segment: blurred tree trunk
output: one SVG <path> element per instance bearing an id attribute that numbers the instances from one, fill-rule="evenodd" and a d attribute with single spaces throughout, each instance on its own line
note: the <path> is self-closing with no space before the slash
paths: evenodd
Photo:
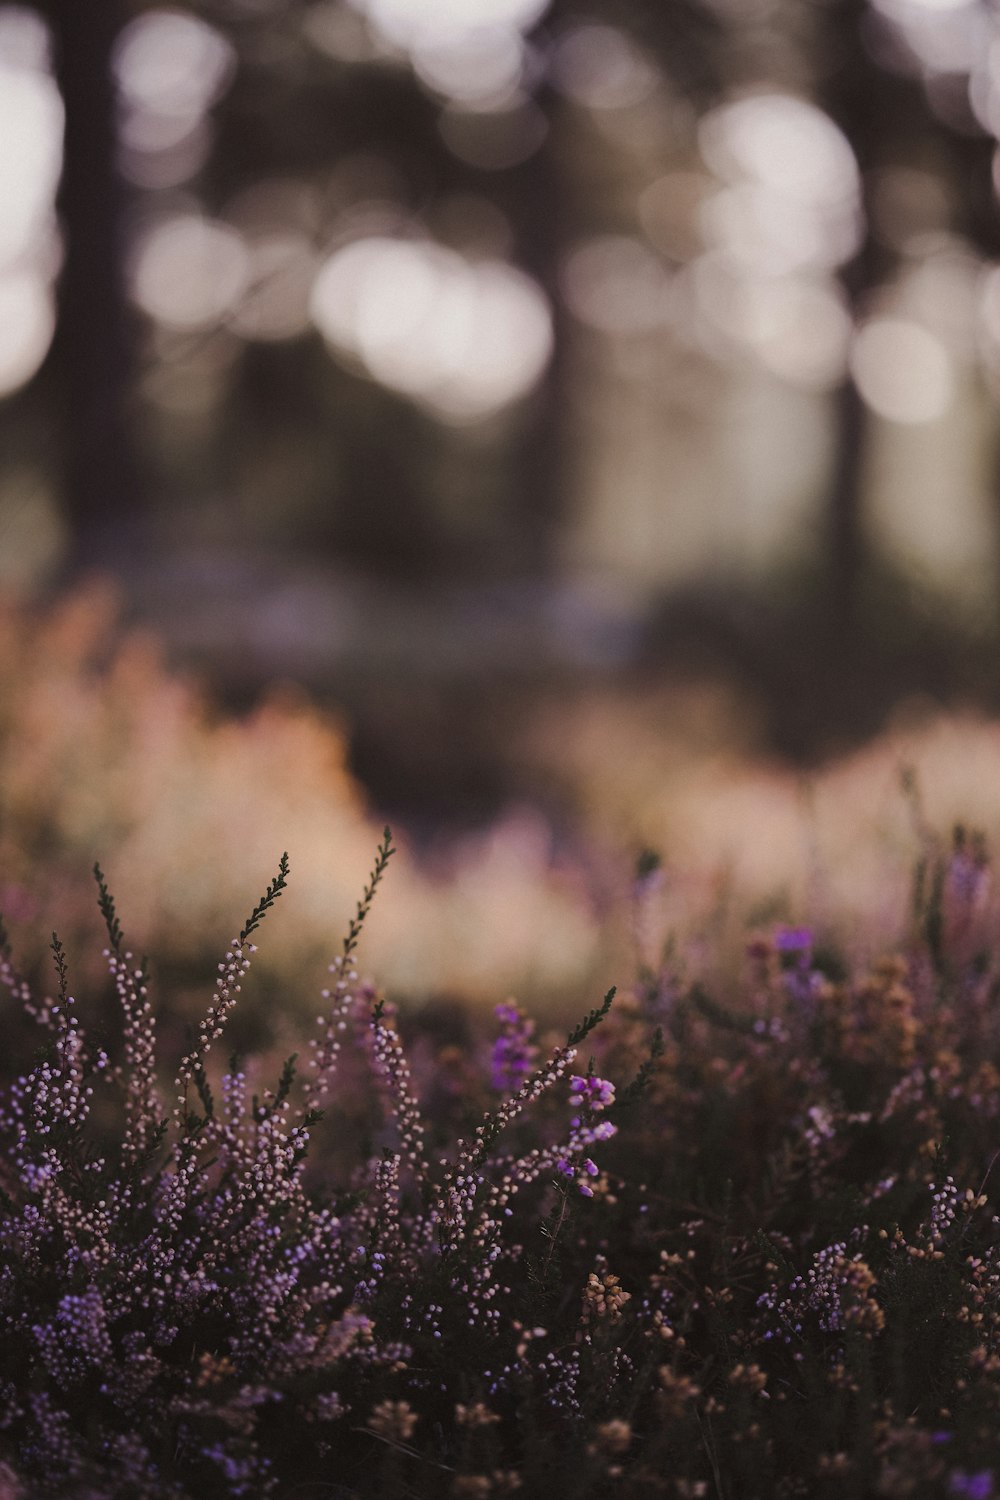
<path id="1" fill-rule="evenodd" d="M 853 148 L 861 174 L 864 237 L 858 254 L 842 269 L 841 280 L 855 325 L 872 309 L 874 294 L 896 274 L 898 251 L 882 242 L 876 233 L 873 200 L 879 170 L 914 162 L 935 132 L 918 79 L 885 68 L 876 59 L 867 28 L 881 23 L 868 0 L 834 0 L 825 10 L 816 36 L 817 100 L 843 130 Z M 863 484 L 870 414 L 849 375 L 836 395 L 839 441 L 828 494 L 827 529 L 828 626 L 836 643 L 849 650 L 858 627 L 859 596 L 868 567 L 875 560 L 865 533 Z"/>
<path id="2" fill-rule="evenodd" d="M 952 173 L 963 189 L 959 200 L 963 216 L 956 227 L 991 264 L 996 265 L 1000 260 L 1000 207 L 994 179 L 996 142 L 993 136 L 982 132 L 965 134 L 950 133 Z M 995 633 L 1000 636 L 1000 419 L 995 422 L 992 479 L 995 584 L 992 617 L 989 623 Z M 994 405 L 998 405 L 997 386 L 992 385 Z M 1000 693 L 1000 675 L 993 691 Z"/>
<path id="3" fill-rule="evenodd" d="M 49 0 L 44 8 L 54 32 L 56 74 L 66 110 L 63 174 L 57 202 L 65 243 L 65 259 L 59 283 L 58 323 L 51 358 L 60 392 L 61 412 L 60 438 L 65 506 L 73 536 L 71 562 L 77 566 L 114 561 L 127 545 L 127 532 L 135 531 L 139 501 L 130 407 L 130 381 L 133 373 L 132 336 L 125 296 L 123 254 L 124 185 L 117 170 L 117 102 L 111 64 L 113 42 L 128 14 L 121 0 Z"/>
<path id="4" fill-rule="evenodd" d="M 852 144 L 861 174 L 864 238 L 859 252 L 842 271 L 841 280 L 854 321 L 863 315 L 870 296 L 888 272 L 887 258 L 873 239 L 868 201 L 872 170 L 884 160 L 886 139 L 896 128 L 893 105 L 874 85 L 876 72 L 884 88 L 891 86 L 888 78 L 875 65 L 864 40 L 864 20 L 869 9 L 868 0 L 836 0 L 827 9 L 817 34 L 820 76 L 816 102 L 830 113 Z M 827 498 L 826 532 L 827 626 L 848 647 L 857 621 L 858 596 L 866 554 L 862 493 L 868 412 L 852 379 L 847 375 L 836 395 L 837 441 Z"/>
<path id="5" fill-rule="evenodd" d="M 560 528 L 565 524 L 571 505 L 567 474 L 568 429 L 568 389 L 573 373 L 570 367 L 567 315 L 558 284 L 561 257 L 565 252 L 576 216 L 572 180 L 555 148 L 561 99 L 542 93 L 550 121 L 549 136 L 538 151 L 513 176 L 509 211 L 511 222 L 518 225 L 516 259 L 532 275 L 545 294 L 553 322 L 553 351 L 547 370 L 532 397 L 532 415 L 522 437 L 515 460 L 511 515 L 515 572 L 528 577 L 547 578 L 555 567 Z"/>

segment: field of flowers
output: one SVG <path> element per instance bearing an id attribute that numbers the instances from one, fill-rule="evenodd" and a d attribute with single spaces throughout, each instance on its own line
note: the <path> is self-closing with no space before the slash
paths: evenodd
<path id="1" fill-rule="evenodd" d="M 197 683 L 167 668 L 157 642 L 139 631 L 122 631 L 114 589 L 96 582 L 47 610 L 0 603 L 0 910 L 23 931 L 25 966 L 44 962 L 52 911 L 57 911 L 67 948 L 86 962 L 100 947 L 88 885 L 90 866 L 100 858 L 116 890 L 130 890 L 130 926 L 136 945 L 154 954 L 173 979 L 173 1001 L 191 1016 L 200 1004 L 199 985 L 213 966 L 216 940 L 245 902 L 246 885 L 264 884 L 281 849 L 294 852 L 298 879 L 261 967 L 272 996 L 284 992 L 283 1008 L 296 1005 L 302 963 L 320 962 L 337 940 L 338 915 L 354 901 L 356 872 L 364 867 L 382 829 L 346 764 L 345 737 L 339 725 L 291 686 L 277 689 L 242 719 L 221 715 Z M 584 878 L 552 856 L 550 838 L 538 819 L 515 807 L 497 825 L 419 860 L 401 833 L 394 877 L 396 900 L 377 913 L 369 936 L 369 959 L 383 982 L 406 999 L 454 995 L 487 1005 L 499 990 L 567 1004 L 594 972 L 599 944 Z"/>
<path id="2" fill-rule="evenodd" d="M 226 1022 L 249 978 L 257 930 L 286 889 L 288 858 L 222 956 L 205 1016 L 163 1078 L 146 972 L 130 950 L 102 872 L 94 871 L 120 1025 L 96 1030 L 71 993 L 64 948 L 54 935 L 52 994 L 40 997 L 18 974 L 5 941 L 1 964 L 14 1073 L 5 1090 L 0 1282 L 0 1431 L 8 1496 L 120 1497 L 506 1495 L 748 1496 L 993 1495 L 1000 1394 L 1000 1236 L 991 1179 L 1000 1106 L 1000 973 L 994 952 L 968 944 L 985 874 L 982 852 L 960 833 L 950 854 L 917 872 L 909 944 L 856 974 L 807 927 L 778 926 L 749 940 L 740 984 L 716 995 L 668 949 L 618 997 L 612 991 L 563 1039 L 543 1037 L 515 1003 L 499 1004 L 490 1027 L 469 1018 L 462 1035 L 407 1037 L 393 1006 L 358 974 L 356 946 L 392 853 L 389 831 L 326 982 L 309 1048 L 269 1081 L 251 1059 L 222 1063 Z M 647 857 L 636 881 L 645 900 L 658 873 Z"/>
<path id="3" fill-rule="evenodd" d="M 569 1033 L 495 991 L 449 1011 L 400 1006 L 378 972 L 394 904 L 404 905 L 423 877 L 370 822 L 345 776 L 337 891 L 353 882 L 343 937 L 318 958 L 292 903 L 303 872 L 275 846 L 269 883 L 237 931 L 234 926 L 260 885 L 239 844 L 260 834 L 230 796 L 224 844 L 184 852 L 163 913 L 137 861 L 67 894 L 80 845 L 103 819 L 117 851 L 143 848 L 141 777 L 177 778 L 174 813 L 229 756 L 250 779 L 294 727 L 329 758 L 332 730 L 286 703 L 267 733 L 214 720 L 136 644 L 101 655 L 65 617 L 39 636 L 8 616 L 5 652 L 39 663 L 34 696 L 9 666 L 35 755 L 4 725 L 7 920 L 0 951 L 5 1046 L 0 1087 L 0 1498 L 23 1500 L 212 1500 L 235 1496 L 343 1500 L 502 1496 L 651 1497 L 979 1497 L 1000 1493 L 1000 961 L 987 836 L 941 820 L 960 793 L 988 834 L 996 730 L 968 722 L 934 771 L 942 725 L 878 747 L 816 782 L 809 821 L 789 778 L 743 766 L 720 778 L 719 798 L 744 796 L 752 831 L 753 780 L 770 784 L 775 848 L 761 878 L 712 876 L 711 798 L 685 804 L 666 772 L 639 825 L 627 821 L 642 799 L 619 785 L 622 828 L 666 848 L 642 852 L 623 889 L 631 946 L 615 991 L 589 993 Z M 201 942 L 217 923 L 214 975 L 195 1004 L 196 974 L 178 961 L 187 933 L 151 971 L 130 936 L 136 911 L 159 939 L 188 912 Z M 44 799 L 88 736 L 123 747 L 97 790 Z M 279 992 L 297 1057 L 249 1050 L 239 1016 L 267 1011 Z M 775 888 L 788 796 L 812 842 Z M 48 918 L 46 968 L 17 960 Z M 683 886 L 684 806 L 693 838 L 691 895 Z M 144 691 L 157 725 L 137 763 Z M 893 823 L 865 793 L 883 777 Z M 576 737 L 580 788 L 585 787 L 585 738 Z"/>

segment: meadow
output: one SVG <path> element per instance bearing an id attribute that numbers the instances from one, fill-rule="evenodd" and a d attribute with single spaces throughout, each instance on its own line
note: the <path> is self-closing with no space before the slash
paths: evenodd
<path id="1" fill-rule="evenodd" d="M 509 998 L 506 973 L 459 1005 L 410 1004 L 379 971 L 398 905 L 402 933 L 432 909 L 426 874 L 377 826 L 334 755 L 335 733 L 301 702 L 271 707 L 270 731 L 213 718 L 141 645 L 81 645 L 79 622 L 38 626 L 9 613 L 4 658 L 35 749 L 5 725 L 0 755 L 20 776 L 5 779 L 4 1061 L 0 1068 L 0 1494 L 7 1500 L 213 1500 L 217 1497 L 724 1497 L 992 1496 L 1000 1485 L 1000 1224 L 995 1183 L 1000 1107 L 1000 953 L 990 873 L 990 725 L 922 726 L 904 753 L 897 735 L 816 780 L 807 817 L 798 779 L 750 764 L 705 770 L 730 800 L 725 840 L 712 846 L 712 797 L 680 798 L 669 765 L 654 776 L 661 802 L 613 783 L 606 812 L 626 843 L 656 831 L 622 880 L 620 933 L 606 949 L 599 919 L 543 858 L 537 885 L 556 894 L 529 930 L 560 953 L 559 899 L 590 933 L 585 955 L 615 952 L 617 990 L 561 975 L 560 1005 L 577 984 L 576 1024 Z M 293 894 L 303 880 L 289 836 L 256 880 L 257 807 L 295 809 L 292 731 L 319 783 L 340 774 L 346 837 L 335 851 L 343 930 L 324 955 Z M 144 814 L 164 833 L 149 766 L 156 755 L 176 813 L 217 763 L 247 775 L 245 814 L 195 801 L 179 852 L 142 864 Z M 461 994 L 461 946 L 479 941 L 468 908 L 434 928 L 428 994 Z M 55 796 L 71 747 L 86 734 L 121 749 L 105 784 Z M 77 878 L 81 849 L 104 819 L 116 863 Z M 755 865 L 737 865 L 738 805 L 746 805 Z M 260 767 L 285 767 L 271 803 Z M 965 796 L 970 824 L 952 823 L 950 798 Z M 217 952 L 207 981 L 201 953 L 214 926 Z M 581 789 L 587 741 L 574 737 Z"/>

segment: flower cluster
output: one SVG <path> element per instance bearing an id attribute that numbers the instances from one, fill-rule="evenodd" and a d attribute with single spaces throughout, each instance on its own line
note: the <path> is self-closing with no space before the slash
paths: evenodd
<path id="1" fill-rule="evenodd" d="M 615 1086 L 607 1080 L 591 1076 L 574 1075 L 570 1081 L 570 1090 L 573 1104 L 581 1110 L 600 1111 L 613 1104 L 615 1095 Z M 574 1119 L 574 1125 L 580 1124 L 579 1119 Z"/>
<path id="2" fill-rule="evenodd" d="M 0 938 L 0 982 L 47 1039 L 40 1059 L 11 1083 L 0 1117 L 9 1161 L 0 1208 L 0 1440 L 34 1496 L 112 1494 L 148 1500 L 276 1493 L 283 1453 L 298 1452 L 294 1467 L 323 1466 L 337 1432 L 363 1432 L 392 1452 L 409 1448 L 437 1391 L 459 1394 L 464 1376 L 443 1352 L 456 1318 L 495 1346 L 511 1340 L 512 1271 L 525 1253 L 508 1231 L 512 1203 L 556 1179 L 556 1161 L 592 1136 L 573 1126 L 551 1145 L 490 1157 L 494 1143 L 528 1106 L 541 1100 L 574 1062 L 575 1045 L 562 1046 L 510 1096 L 432 1173 L 426 1150 L 427 1130 L 392 1008 L 358 981 L 353 950 L 393 850 L 388 829 L 333 973 L 297 1109 L 295 1059 L 288 1060 L 276 1085 L 248 1096 L 251 1065 L 213 1071 L 213 1056 L 257 951 L 249 939 L 286 887 L 288 856 L 220 963 L 208 1012 L 175 1067 L 173 1113 L 163 1107 L 156 1072 L 156 1038 L 146 973 L 129 952 L 102 872 L 95 870 L 108 938 L 105 954 L 122 1016 L 119 1059 L 91 1044 L 77 1016 L 61 944 L 53 940 L 60 989 L 55 999 L 36 1000 Z M 354 1032 L 384 1106 L 381 1147 L 359 1164 L 345 1189 L 307 1180 L 307 1155 L 337 1075 L 345 1033 Z M 507 1034 L 528 1060 L 530 1024 L 511 1006 Z M 470 1432 L 500 1419 L 480 1401 L 471 1402 Z M 576 1029 L 580 1040 L 606 1015 L 610 999 Z M 116 1093 L 123 1111 L 120 1137 L 106 1123 Z M 304 1439 L 287 1449 L 288 1422 Z"/>
<path id="3" fill-rule="evenodd" d="M 538 1050 L 532 1039 L 535 1031 L 534 1022 L 514 1003 L 509 1001 L 495 1007 L 495 1014 L 502 1027 L 492 1047 L 490 1085 L 499 1092 L 509 1092 L 518 1090 L 532 1071 Z"/>
<path id="4" fill-rule="evenodd" d="M 257 928 L 285 890 L 287 859 L 225 951 L 202 1023 L 171 1054 L 169 1013 L 155 1020 L 146 964 L 133 958 L 101 871 L 96 873 L 117 1026 L 100 1028 L 101 1008 L 76 1003 L 62 944 L 54 938 L 55 987 L 42 995 L 20 975 L 0 935 L 0 971 L 10 1043 L 0 1099 L 0 1498 L 8 1500 L 222 1500 L 313 1493 L 361 1499 L 570 1494 L 585 1500 L 685 1500 L 704 1495 L 917 1496 L 986 1500 L 997 1492 L 996 1414 L 1000 1408 L 1000 1219 L 993 1182 L 1000 1103 L 1000 953 L 968 950 L 969 928 L 948 915 L 967 894 L 947 860 L 917 882 L 912 942 L 859 971 L 815 943 L 812 925 L 752 934 L 744 971 L 720 994 L 675 946 L 615 1004 L 614 990 L 564 1038 L 541 1039 L 514 1001 L 498 1007 L 499 1036 L 473 1024 L 435 1051 L 428 1026 L 360 979 L 356 948 L 393 850 L 388 831 L 324 988 L 304 1077 L 259 1058 L 221 1057 L 237 1004 L 253 1006 Z M 436 1060 L 462 1051 L 442 1090 Z"/>
<path id="5" fill-rule="evenodd" d="M 772 1292 L 762 1294 L 757 1303 L 760 1308 L 773 1313 L 780 1333 L 787 1344 L 804 1334 L 803 1319 L 812 1314 L 819 1329 L 827 1333 L 839 1333 L 848 1328 L 872 1336 L 884 1327 L 884 1313 L 875 1296 L 876 1278 L 859 1253 L 849 1255 L 847 1246 L 841 1241 L 818 1251 L 806 1275 L 794 1277 L 780 1301 Z M 764 1334 L 765 1339 L 772 1335 L 770 1327 Z"/>
<path id="6" fill-rule="evenodd" d="M 256 962 L 258 980 L 284 993 L 282 1012 L 304 1030 L 314 1009 L 302 974 L 328 954 L 330 910 L 349 910 L 355 895 L 354 875 L 381 834 L 364 790 L 350 771 L 347 737 L 340 719 L 287 685 L 274 685 L 253 709 L 234 718 L 220 710 L 197 681 L 168 668 L 162 647 L 148 631 L 125 627 L 113 584 L 95 579 L 35 608 L 6 596 L 0 579 L 0 909 L 17 928 L 21 964 L 39 989 L 46 983 L 51 902 L 58 902 L 60 935 L 74 956 L 75 981 L 94 991 L 104 978 L 85 873 L 98 853 L 118 895 L 127 892 L 131 947 L 156 954 L 161 971 L 183 969 L 197 981 L 176 987 L 169 1023 L 179 1031 L 201 1019 L 201 986 L 213 976 L 221 936 L 244 905 L 246 869 L 264 869 L 282 848 L 292 848 L 305 897 L 283 913 Z M 369 961 L 396 995 L 413 1002 L 447 991 L 487 1009 L 510 989 L 538 1004 L 552 995 L 571 1004 L 593 975 L 597 938 L 581 881 L 569 881 L 553 857 L 539 818 L 513 811 L 482 836 L 442 841 L 431 861 L 402 843 L 396 859 L 394 908 L 367 935 Z"/>

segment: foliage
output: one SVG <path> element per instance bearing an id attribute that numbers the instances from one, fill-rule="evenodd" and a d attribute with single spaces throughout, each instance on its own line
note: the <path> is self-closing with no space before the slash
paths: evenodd
<path id="1" fill-rule="evenodd" d="M 302 962 L 320 962 L 329 949 L 331 915 L 354 899 L 352 876 L 378 839 L 384 817 L 375 817 L 348 766 L 344 727 L 290 688 L 275 691 L 239 719 L 223 715 L 198 685 L 167 666 L 157 645 L 139 630 L 122 631 L 114 590 L 96 582 L 37 612 L 0 601 L 0 906 L 20 930 L 24 968 L 33 974 L 48 964 L 49 909 L 60 911 L 62 938 L 88 962 L 98 932 L 86 879 L 97 851 L 113 889 L 131 891 L 129 928 L 136 946 L 157 953 L 183 1017 L 196 1019 L 201 985 L 214 966 L 217 937 L 245 901 L 246 879 L 266 881 L 277 849 L 294 848 L 299 879 L 262 961 L 262 991 L 295 1005 Z M 368 935 L 369 955 L 384 982 L 406 999 L 451 993 L 488 1003 L 498 990 L 563 998 L 576 992 L 593 962 L 594 939 L 582 885 L 554 864 L 544 831 L 513 815 L 483 837 L 422 857 L 402 841 L 394 870 L 395 901 L 379 911 Z"/>
<path id="2" fill-rule="evenodd" d="M 565 1041 L 539 1038 L 513 1001 L 498 1007 L 496 1040 L 404 1049 L 393 1006 L 358 977 L 354 950 L 393 851 L 388 829 L 332 973 L 302 1082 L 290 1058 L 276 1085 L 253 1094 L 254 1063 L 216 1067 L 216 1049 L 255 955 L 249 930 L 283 897 L 288 858 L 224 956 L 205 1018 L 162 1086 L 145 964 L 135 962 L 101 871 L 95 871 L 121 1021 L 118 1038 L 98 1039 L 78 1015 L 62 944 L 55 936 L 56 996 L 40 999 L 16 971 L 4 937 L 0 980 L 35 1041 L 33 1059 L 5 1088 L 0 1236 L 0 1492 L 65 1499 L 182 1500 L 244 1495 L 393 1496 L 832 1496 L 993 1495 L 1000 1396 L 1000 1237 L 990 1184 L 1000 1103 L 1000 966 L 995 949 L 969 951 L 967 922 L 988 879 L 984 852 L 963 830 L 919 883 L 913 944 L 853 974 L 802 925 L 751 934 L 740 984 L 718 997 L 667 948 L 629 994 L 606 998 Z M 346 1173 L 332 1150 L 356 1087 L 379 1102 Z"/>
<path id="3" fill-rule="evenodd" d="M 640 684 L 627 683 L 544 708 L 525 730 L 520 755 L 559 781 L 578 812 L 577 838 L 581 848 L 616 852 L 620 889 L 629 875 L 622 847 L 652 847 L 659 861 L 637 871 L 631 942 L 646 956 L 670 930 L 685 950 L 709 966 L 717 989 L 735 981 L 747 926 L 795 918 L 808 909 L 819 941 L 838 947 L 853 964 L 909 938 L 914 916 L 912 888 L 899 870 L 923 867 L 928 881 L 958 821 L 983 830 L 992 841 L 1000 835 L 1000 806 L 995 769 L 1000 748 L 1000 724 L 980 712 L 945 713 L 928 700 L 901 705 L 881 733 L 858 748 L 808 766 L 782 761 L 770 750 L 751 695 L 710 679 L 686 682 L 677 677 Z M 996 907 L 983 901 L 968 917 L 968 943 L 994 945 L 1000 938 Z M 971 840 L 965 854 L 977 858 Z"/>

